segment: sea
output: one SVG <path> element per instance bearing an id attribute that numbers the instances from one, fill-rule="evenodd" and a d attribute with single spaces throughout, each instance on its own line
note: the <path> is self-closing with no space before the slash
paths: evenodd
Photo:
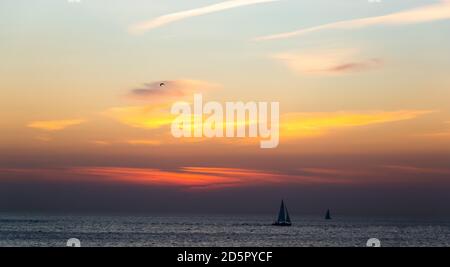
<path id="1" fill-rule="evenodd" d="M 396 219 L 341 217 L 327 221 L 317 216 L 302 216 L 292 218 L 293 223 L 292 227 L 280 227 L 272 226 L 273 216 L 269 215 L 248 216 L 238 215 L 204 215 L 124 216 L 71 216 L 41 215 L 16 215 L 0 214 L 0 247 L 63 247 L 67 245 L 67 240 L 73 238 L 79 239 L 82 247 L 243 247 L 366 247 L 368 239 L 373 238 L 380 240 L 381 246 L 392 247 L 435 247 L 450 246 L 450 221 L 426 220 Z"/>

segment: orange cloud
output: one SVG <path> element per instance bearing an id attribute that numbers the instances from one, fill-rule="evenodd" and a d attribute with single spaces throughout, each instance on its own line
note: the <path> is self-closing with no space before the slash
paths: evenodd
<path id="1" fill-rule="evenodd" d="M 54 120 L 38 121 L 30 122 L 27 126 L 27 127 L 48 131 L 57 131 L 62 130 L 68 127 L 81 124 L 82 123 L 86 121 L 82 119 L 70 119 L 68 120 Z"/>
<path id="2" fill-rule="evenodd" d="M 265 186 L 308 185 L 320 184 L 337 185 L 348 185 L 382 183 L 405 183 L 428 182 L 432 179 L 449 177 L 450 168 L 421 167 L 400 165 L 382 165 L 380 166 L 353 166 L 336 169 L 319 167 L 305 168 L 286 170 L 286 173 L 272 171 L 242 168 L 214 167 L 183 167 L 172 170 L 166 170 L 155 168 L 106 167 L 44 168 L 15 169 L 11 168 L 0 168 L 0 173 L 5 175 L 0 179 L 15 181 L 24 181 L 37 180 L 47 182 L 68 183 L 66 182 L 118 183 L 135 184 L 151 186 L 173 187 L 189 191 L 208 190 L 217 190 L 227 188 L 235 188 Z"/>
<path id="3" fill-rule="evenodd" d="M 152 146 L 156 146 L 161 144 L 161 142 L 160 140 L 150 139 L 134 139 L 132 140 L 127 140 L 126 143 L 132 145 L 141 145 Z"/>
<path id="4" fill-rule="evenodd" d="M 337 129 L 386 123 L 413 119 L 423 115 L 431 113 L 433 111 L 413 110 L 404 110 L 388 112 L 384 111 L 363 113 L 349 112 L 317 113 L 289 113 L 282 116 L 280 128 L 281 130 L 280 136 L 283 138 L 290 138 L 313 137 L 320 136 L 329 132 Z"/>
<path id="5" fill-rule="evenodd" d="M 325 30 L 342 29 L 353 29 L 362 28 L 375 25 L 398 25 L 422 23 L 440 20 L 445 20 L 450 18 L 450 1 L 444 0 L 439 3 L 399 12 L 386 15 L 350 20 L 343 21 L 326 24 L 309 28 L 302 29 L 295 31 L 259 37 L 255 40 L 272 40 L 289 38 L 306 34 Z"/>
<path id="6" fill-rule="evenodd" d="M 126 125 L 133 127 L 149 129 L 157 129 L 166 125 L 170 125 L 174 117 L 170 114 L 169 105 L 153 105 L 151 106 L 135 106 L 121 107 L 111 108 L 103 113 L 106 116 L 114 119 Z"/>
<path id="7" fill-rule="evenodd" d="M 192 190 L 205 189 L 217 189 L 231 187 L 253 186 L 275 184 L 295 183 L 299 184 L 318 183 L 342 183 L 342 180 L 337 181 L 332 179 L 302 175 L 276 173 L 259 170 L 232 168 L 191 167 L 182 168 L 176 171 L 168 171 L 157 169 L 133 168 L 109 167 L 88 167 L 84 168 L 74 168 L 69 171 L 80 175 L 97 176 L 115 181 L 165 186 L 174 186 Z"/>
<path id="8" fill-rule="evenodd" d="M 319 137 L 337 130 L 363 126 L 388 123 L 414 119 L 433 112 L 425 110 L 401 110 L 399 111 L 381 111 L 359 112 L 336 112 L 286 113 L 281 115 L 280 120 L 280 134 L 281 142 L 286 142 L 296 139 L 315 137 Z M 158 145 L 174 143 L 178 144 L 209 141 L 217 143 L 227 143 L 245 145 L 253 145 L 261 140 L 259 137 L 253 138 L 172 138 L 169 126 L 172 122 L 175 116 L 169 114 L 168 109 L 159 108 L 155 107 L 132 107 L 111 109 L 106 114 L 129 126 L 147 129 L 158 129 L 163 127 L 167 128 L 163 133 L 159 132 L 157 138 L 154 136 L 149 138 L 137 139 L 127 139 L 123 142 L 133 145 Z M 226 120 L 224 122 L 215 126 L 223 131 L 226 127 Z M 249 125 L 255 122 L 237 122 L 238 125 L 241 124 Z M 194 120 L 191 120 L 192 128 L 201 127 L 194 124 Z"/>
<path id="9" fill-rule="evenodd" d="M 132 89 L 128 96 L 134 99 L 144 101 L 149 104 L 142 106 L 134 106 L 114 107 L 106 110 L 103 114 L 120 122 L 126 125 L 139 128 L 150 129 L 157 129 L 171 124 L 174 117 L 170 112 L 171 105 L 175 102 L 184 101 L 189 102 L 194 94 L 210 90 L 218 87 L 220 85 L 204 81 L 194 80 L 174 80 L 170 81 L 161 81 L 145 84 L 142 88 Z"/>

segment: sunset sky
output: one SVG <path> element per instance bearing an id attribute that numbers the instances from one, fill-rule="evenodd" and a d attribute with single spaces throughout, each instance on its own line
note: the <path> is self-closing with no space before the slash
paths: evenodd
<path id="1" fill-rule="evenodd" d="M 372 3 L 366 0 L 150 0 L 82 0 L 78 3 L 62 0 L 1 0 L 0 9 L 0 211 L 125 212 L 274 212 L 281 198 L 285 198 L 295 213 L 319 213 L 328 208 L 347 214 L 418 215 L 449 215 L 450 163 L 450 0 L 384 0 Z M 256 138 L 177 139 L 170 134 L 170 125 L 175 116 L 170 114 L 170 106 L 177 101 L 192 102 L 194 93 L 202 93 L 205 101 L 278 101 L 280 105 L 280 144 L 276 149 L 262 150 Z"/>

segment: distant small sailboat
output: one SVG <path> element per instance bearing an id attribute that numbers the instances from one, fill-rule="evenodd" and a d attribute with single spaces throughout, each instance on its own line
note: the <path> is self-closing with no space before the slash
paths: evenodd
<path id="1" fill-rule="evenodd" d="M 331 220 L 332 218 L 331 217 L 330 210 L 328 209 L 325 216 L 325 220 Z"/>
<path id="2" fill-rule="evenodd" d="M 280 208 L 278 215 L 278 219 L 271 225 L 278 226 L 290 226 L 292 225 L 291 221 L 286 205 L 285 205 L 283 200 L 282 200 Z"/>

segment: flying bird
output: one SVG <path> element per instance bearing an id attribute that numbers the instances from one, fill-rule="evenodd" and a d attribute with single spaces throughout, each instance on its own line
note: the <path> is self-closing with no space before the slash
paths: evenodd
<path id="1" fill-rule="evenodd" d="M 165 83 L 160 83 L 160 87 L 165 86 Z"/>

